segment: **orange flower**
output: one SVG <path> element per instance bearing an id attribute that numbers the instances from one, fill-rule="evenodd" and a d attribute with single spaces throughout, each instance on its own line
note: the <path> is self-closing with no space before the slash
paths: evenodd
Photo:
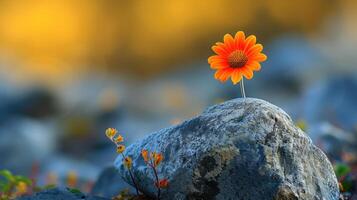
<path id="1" fill-rule="evenodd" d="M 118 145 L 117 148 L 117 153 L 123 153 L 125 150 L 125 146 L 123 145 Z"/>
<path id="2" fill-rule="evenodd" d="M 116 135 L 118 131 L 114 128 L 110 128 L 106 129 L 105 133 L 107 137 L 111 139 Z"/>
<path id="3" fill-rule="evenodd" d="M 141 154 L 145 162 L 146 163 L 147 163 L 149 159 L 148 156 L 148 151 L 146 150 L 142 150 Z"/>
<path id="4" fill-rule="evenodd" d="M 224 82 L 231 78 L 233 84 L 237 84 L 241 80 L 243 76 L 248 79 L 253 78 L 253 71 L 259 71 L 261 67 L 260 62 L 266 61 L 267 56 L 260 52 L 263 50 L 263 46 L 260 44 L 256 44 L 256 37 L 253 35 L 251 35 L 246 38 L 244 32 L 240 31 L 236 33 L 234 38 L 229 34 L 224 35 L 224 43 L 220 42 L 216 43 L 211 49 L 217 54 L 208 58 L 208 63 L 210 64 L 211 68 L 217 70 L 215 74 L 215 78 L 219 81 Z"/>
<path id="5" fill-rule="evenodd" d="M 120 143 L 124 141 L 124 139 L 122 135 L 118 135 L 115 140 L 116 143 Z"/>
<path id="6" fill-rule="evenodd" d="M 161 181 L 160 179 L 158 183 L 155 183 L 156 187 L 161 188 L 167 188 L 169 183 L 168 180 L 169 179 L 161 179 Z"/>
<path id="7" fill-rule="evenodd" d="M 163 157 L 161 153 L 158 153 L 154 152 L 153 154 L 152 152 L 152 157 L 154 160 L 154 167 L 158 166 L 161 162 L 163 159 Z"/>

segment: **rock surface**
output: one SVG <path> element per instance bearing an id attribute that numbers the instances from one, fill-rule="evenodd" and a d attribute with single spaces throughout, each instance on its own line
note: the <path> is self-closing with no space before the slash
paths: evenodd
<path id="1" fill-rule="evenodd" d="M 179 200 L 183 199 L 256 200 L 284 199 L 315 200 L 337 200 L 339 195 L 337 180 L 330 163 L 322 151 L 315 146 L 304 132 L 295 126 L 288 115 L 281 109 L 263 100 L 249 98 L 245 99 L 236 99 L 211 107 L 199 116 L 173 127 L 159 131 L 128 147 L 126 154 L 133 158 L 133 172 L 138 181 L 142 191 L 151 196 L 155 196 L 155 189 L 153 185 L 153 176 L 150 170 L 145 165 L 139 153 L 143 149 L 164 153 L 164 160 L 158 169 L 160 176 L 169 178 L 170 184 L 169 188 L 163 192 L 162 199 Z M 129 174 L 122 164 L 122 160 L 119 156 L 115 162 L 115 166 L 130 184 Z"/>
<path id="2" fill-rule="evenodd" d="M 124 181 L 118 172 L 114 167 L 108 167 L 102 171 L 91 192 L 92 195 L 102 196 L 104 197 L 111 198 L 118 195 L 121 191 L 125 190 L 129 190 L 130 192 L 134 194 L 135 193 L 135 189 Z"/>
<path id="3" fill-rule="evenodd" d="M 25 196 L 17 199 L 20 200 L 110 200 L 109 198 L 105 198 L 93 196 L 87 196 L 81 193 L 73 192 L 69 191 L 68 189 L 64 189 L 54 188 L 55 189 L 51 189 L 36 193 L 36 194 L 29 196 Z"/>

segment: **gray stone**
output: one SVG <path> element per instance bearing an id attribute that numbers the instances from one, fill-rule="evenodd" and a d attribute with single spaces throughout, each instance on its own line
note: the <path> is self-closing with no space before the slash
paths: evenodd
<path id="1" fill-rule="evenodd" d="M 53 155 L 56 149 L 57 143 L 55 132 L 55 126 L 47 121 L 40 121 L 27 118 L 21 118 L 19 117 L 10 119 L 4 124 L 0 126 L 0 169 L 9 169 L 16 174 L 30 174 L 32 166 L 37 162 L 41 162 L 46 160 Z"/>
<path id="2" fill-rule="evenodd" d="M 87 196 L 81 193 L 73 192 L 69 191 L 68 189 L 64 189 L 54 188 L 55 189 L 51 189 L 39 192 L 34 194 L 30 196 L 26 196 L 18 198 L 18 200 L 111 200 L 107 198 L 98 197 L 94 196 Z"/>
<path id="3" fill-rule="evenodd" d="M 327 122 L 313 124 L 308 128 L 307 132 L 311 138 L 314 143 L 327 154 L 329 158 L 340 161 L 344 153 L 350 153 L 355 154 L 357 151 L 357 139 L 356 135 L 350 132 L 341 129 Z"/>
<path id="4" fill-rule="evenodd" d="M 321 81 L 317 82 L 316 84 L 309 88 L 304 97 L 304 118 L 311 124 L 322 122 L 328 122 L 338 127 L 346 130 L 350 132 L 357 131 L 357 92 L 357 73 L 349 76 L 338 76 Z"/>
<path id="5" fill-rule="evenodd" d="M 289 94 L 294 91 L 292 95 L 296 95 L 297 92 L 302 91 L 306 81 L 309 81 L 319 79 L 325 75 L 324 71 L 327 71 L 325 63 L 326 58 L 325 58 L 320 50 L 306 38 L 296 35 L 285 35 L 280 38 L 273 41 L 271 44 L 266 47 L 266 52 L 269 52 L 269 58 L 263 65 L 262 69 L 266 68 L 267 70 L 262 70 L 260 76 L 267 85 L 263 88 L 274 88 Z M 325 69 L 322 73 L 321 69 Z M 280 75 L 284 73 L 284 77 Z"/>
<path id="6" fill-rule="evenodd" d="M 91 192 L 92 195 L 102 196 L 105 197 L 110 198 L 118 195 L 121 191 L 128 190 L 132 193 L 135 193 L 135 189 L 130 185 L 124 181 L 120 175 L 114 167 L 108 167 L 102 171 Z"/>
<path id="7" fill-rule="evenodd" d="M 330 163 L 322 151 L 315 146 L 304 132 L 295 126 L 288 115 L 281 109 L 263 100 L 247 98 L 248 99 L 237 99 L 213 106 L 200 115 L 179 125 L 159 131 L 150 135 L 143 140 L 129 146 L 125 153 L 133 158 L 133 172 L 141 190 L 146 194 L 153 197 L 156 190 L 153 184 L 154 180 L 150 169 L 146 167 L 144 162 L 140 155 L 142 148 L 163 153 L 164 159 L 158 169 L 160 177 L 165 177 L 169 179 L 170 185 L 162 194 L 162 199 L 173 200 L 179 199 L 258 200 L 282 199 L 323 200 L 337 200 L 339 195 L 337 180 Z M 131 183 L 128 172 L 122 164 L 122 158 L 118 157 L 114 164 L 127 182 Z"/>

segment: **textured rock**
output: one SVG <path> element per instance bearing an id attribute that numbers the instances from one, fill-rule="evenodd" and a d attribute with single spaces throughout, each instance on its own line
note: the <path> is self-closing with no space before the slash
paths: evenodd
<path id="1" fill-rule="evenodd" d="M 69 190 L 65 189 L 53 188 L 55 189 L 51 189 L 39 192 L 35 194 L 30 196 L 25 196 L 17 199 L 20 200 L 110 200 L 110 199 L 99 197 L 91 196 L 87 196 L 81 193 L 70 192 Z"/>
<path id="2" fill-rule="evenodd" d="M 129 190 L 130 192 L 135 193 L 135 189 L 130 185 L 125 182 L 117 171 L 114 167 L 109 167 L 105 169 L 104 169 L 102 173 L 100 175 L 93 188 L 91 192 L 92 195 L 102 196 L 104 197 L 111 198 L 118 195 L 121 191 L 125 190 Z"/>
<path id="3" fill-rule="evenodd" d="M 173 127 L 159 131 L 128 147 L 126 154 L 133 158 L 133 172 L 138 181 L 142 191 L 151 196 L 155 196 L 155 189 L 153 185 L 153 177 L 150 170 L 145 165 L 143 160 L 140 156 L 140 150 L 145 149 L 162 152 L 165 158 L 159 169 L 159 175 L 169 178 L 170 184 L 169 188 L 163 192 L 163 199 L 171 200 L 192 199 L 203 199 L 207 200 L 214 199 L 225 200 L 229 199 L 242 200 L 298 199 L 307 200 L 333 200 L 338 199 L 339 194 L 337 181 L 331 165 L 327 158 L 311 141 L 306 134 L 295 126 L 288 115 L 282 109 L 262 100 L 248 98 L 248 99 L 236 99 L 211 107 L 199 116 Z M 129 174 L 122 164 L 122 160 L 119 156 L 114 165 L 130 184 Z"/>

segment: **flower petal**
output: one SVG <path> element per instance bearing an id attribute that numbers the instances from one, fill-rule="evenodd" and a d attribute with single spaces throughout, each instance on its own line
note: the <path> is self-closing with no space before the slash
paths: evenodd
<path id="1" fill-rule="evenodd" d="M 224 68 L 224 73 L 220 76 L 220 80 L 223 82 L 227 81 L 232 74 L 233 70 L 232 68 L 226 68 L 225 70 Z"/>
<path id="2" fill-rule="evenodd" d="M 214 62 L 210 63 L 211 70 L 212 69 L 224 69 L 228 67 L 229 67 L 228 63 L 225 61 L 221 62 Z"/>
<path id="3" fill-rule="evenodd" d="M 218 80 L 221 80 L 219 79 L 222 74 L 223 74 L 225 69 L 219 69 L 221 70 L 217 70 L 214 75 L 214 78 Z"/>
<path id="4" fill-rule="evenodd" d="M 243 74 L 246 78 L 250 80 L 251 79 L 253 78 L 253 71 L 247 67 L 243 67 L 245 68 L 242 68 Z"/>
<path id="5" fill-rule="evenodd" d="M 216 72 L 215 75 L 215 79 L 222 81 L 220 82 L 225 82 L 231 75 L 233 71 L 233 69 L 231 68 L 224 68 L 226 69 L 221 69 Z"/>
<path id="6" fill-rule="evenodd" d="M 267 58 L 267 56 L 265 54 L 261 53 L 258 54 L 250 57 L 248 58 L 250 59 L 258 62 L 262 62 L 266 60 Z"/>
<path id="7" fill-rule="evenodd" d="M 230 49 L 231 50 L 234 48 L 235 42 L 233 38 L 230 34 L 225 34 L 224 37 L 224 42 Z"/>
<path id="8" fill-rule="evenodd" d="M 212 45 L 212 49 L 216 54 L 221 55 L 227 55 L 228 53 L 228 51 L 224 48 L 221 46 L 215 46 L 217 45 L 213 46 Z"/>
<path id="9" fill-rule="evenodd" d="M 239 49 L 243 49 L 243 47 L 245 40 L 245 35 L 243 31 L 238 31 L 235 36 L 236 48 Z"/>
<path id="10" fill-rule="evenodd" d="M 259 71 L 261 68 L 261 66 L 259 62 L 253 61 L 248 63 L 247 64 L 246 66 L 250 69 L 254 71 Z"/>
<path id="11" fill-rule="evenodd" d="M 263 46 L 261 44 L 257 44 L 253 46 L 249 49 L 248 49 L 246 53 L 247 53 L 247 56 L 252 56 L 259 53 L 263 50 Z"/>
<path id="12" fill-rule="evenodd" d="M 231 50 L 230 46 L 226 44 L 221 42 L 217 42 L 216 45 L 223 48 L 228 54 Z"/>
<path id="13" fill-rule="evenodd" d="M 210 56 L 208 59 L 208 63 L 218 62 L 222 61 L 225 61 L 225 59 L 218 55 L 213 55 L 214 56 Z"/>
<path id="14" fill-rule="evenodd" d="M 234 85 L 241 81 L 242 77 L 242 73 L 240 69 L 235 69 L 232 74 L 231 79 Z"/>
<path id="15" fill-rule="evenodd" d="M 246 51 L 250 49 L 256 42 L 256 36 L 252 35 L 250 35 L 245 41 L 244 51 Z"/>

